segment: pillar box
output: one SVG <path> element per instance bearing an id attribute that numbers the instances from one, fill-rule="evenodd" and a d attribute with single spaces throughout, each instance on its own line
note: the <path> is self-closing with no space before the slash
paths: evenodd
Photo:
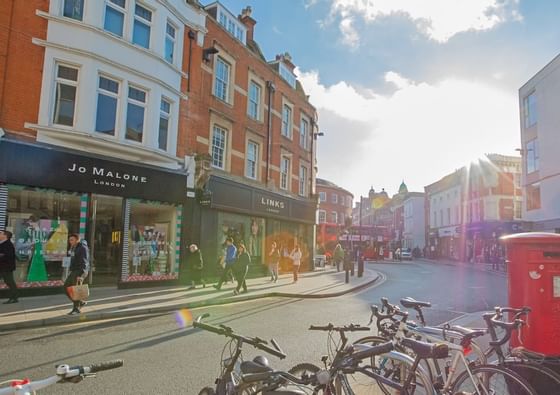
<path id="1" fill-rule="evenodd" d="M 510 307 L 519 308 L 523 306 L 530 306 L 532 311 L 527 318 L 527 324 L 522 329 L 521 337 L 522 345 L 515 334 L 510 341 L 511 347 L 522 346 L 528 349 L 550 356 L 560 356 L 560 234 L 535 232 L 509 235 L 501 238 L 507 247 L 508 294 Z"/>

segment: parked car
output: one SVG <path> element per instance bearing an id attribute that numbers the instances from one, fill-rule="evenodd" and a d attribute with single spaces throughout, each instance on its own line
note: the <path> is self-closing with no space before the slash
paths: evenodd
<path id="1" fill-rule="evenodd" d="M 403 248 L 401 251 L 401 259 L 404 260 L 412 260 L 412 252 L 410 248 Z"/>

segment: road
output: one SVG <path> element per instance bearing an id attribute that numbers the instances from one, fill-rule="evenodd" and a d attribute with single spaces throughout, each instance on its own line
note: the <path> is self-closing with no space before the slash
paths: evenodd
<path id="1" fill-rule="evenodd" d="M 218 373 L 220 357 L 224 348 L 225 338 L 191 328 L 179 328 L 172 314 L 79 324 L 61 327 L 48 327 L 14 332 L 0 333 L 0 347 L 2 354 L 0 381 L 21 377 L 42 378 L 52 374 L 56 363 L 85 364 L 109 359 L 124 358 L 125 366 L 117 370 L 102 373 L 77 385 L 58 385 L 42 391 L 43 394 L 165 394 L 170 393 L 197 394 L 201 387 L 211 384 Z M 194 316 L 209 312 L 209 323 L 222 323 L 232 327 L 241 333 L 268 339 L 274 337 L 288 355 L 287 360 L 279 361 L 273 357 L 268 358 L 275 367 L 288 368 L 300 362 L 313 362 L 319 365 L 320 357 L 327 352 L 326 334 L 307 331 L 309 324 L 343 324 L 352 322 L 366 324 L 369 318 L 369 303 L 377 303 L 382 295 L 395 302 L 405 296 L 431 301 L 434 307 L 425 315 L 428 321 L 435 324 L 457 317 L 465 313 L 478 311 L 506 303 L 505 277 L 494 274 L 423 262 L 369 264 L 386 278 L 377 286 L 358 293 L 331 299 L 310 300 L 267 299 L 191 311 Z M 247 347 L 244 356 L 251 357 L 258 353 Z"/>

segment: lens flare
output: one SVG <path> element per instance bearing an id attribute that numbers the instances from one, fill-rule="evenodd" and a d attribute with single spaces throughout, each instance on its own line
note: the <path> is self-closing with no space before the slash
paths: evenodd
<path id="1" fill-rule="evenodd" d="M 184 328 L 192 322 L 192 314 L 189 310 L 185 308 L 186 309 L 182 309 L 175 312 L 175 317 L 176 321 L 179 326 L 179 327 Z"/>

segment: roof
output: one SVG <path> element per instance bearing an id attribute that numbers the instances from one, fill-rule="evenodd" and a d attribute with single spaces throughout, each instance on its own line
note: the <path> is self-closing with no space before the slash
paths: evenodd
<path id="1" fill-rule="evenodd" d="M 318 186 L 329 187 L 331 188 L 340 190 L 352 196 L 353 197 L 354 196 L 352 193 L 345 189 L 341 187 L 330 181 L 323 179 L 319 178 L 316 178 L 316 185 Z"/>

